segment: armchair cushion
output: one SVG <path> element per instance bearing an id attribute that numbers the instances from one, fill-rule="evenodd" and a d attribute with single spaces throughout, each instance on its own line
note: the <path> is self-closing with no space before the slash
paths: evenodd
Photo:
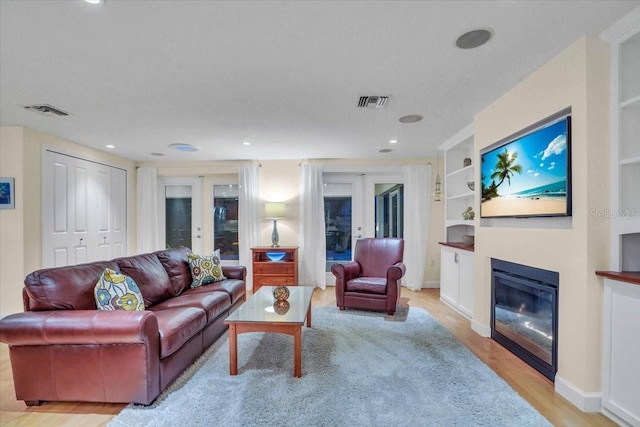
<path id="1" fill-rule="evenodd" d="M 346 284 L 346 291 L 364 292 L 371 293 L 382 294 L 382 295 L 386 294 L 387 279 L 382 277 L 360 277 L 348 281 Z"/>

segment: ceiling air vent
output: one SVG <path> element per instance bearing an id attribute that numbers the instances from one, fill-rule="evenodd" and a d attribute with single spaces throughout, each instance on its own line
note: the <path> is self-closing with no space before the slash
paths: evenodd
<path id="1" fill-rule="evenodd" d="M 357 107 L 360 108 L 384 108 L 390 96 L 359 96 Z"/>
<path id="2" fill-rule="evenodd" d="M 32 105 L 24 106 L 24 108 L 28 110 L 42 115 L 49 116 L 68 116 L 69 114 L 59 109 L 48 104 L 40 104 L 38 105 Z"/>

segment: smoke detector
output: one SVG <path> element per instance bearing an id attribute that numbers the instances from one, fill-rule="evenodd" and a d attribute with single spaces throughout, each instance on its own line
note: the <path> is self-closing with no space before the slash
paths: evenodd
<path id="1" fill-rule="evenodd" d="M 34 105 L 30 105 L 24 106 L 24 108 L 35 113 L 47 116 L 68 116 L 69 114 L 59 109 L 48 104 L 38 104 Z"/>
<path id="2" fill-rule="evenodd" d="M 367 96 L 359 96 L 357 104 L 357 108 L 384 108 L 390 96 L 371 95 Z"/>

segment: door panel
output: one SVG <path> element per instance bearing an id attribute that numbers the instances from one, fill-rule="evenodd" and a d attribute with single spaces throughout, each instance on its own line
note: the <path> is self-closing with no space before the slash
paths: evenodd
<path id="1" fill-rule="evenodd" d="M 203 249 L 202 226 L 203 200 L 202 179 L 197 177 L 161 177 L 159 181 L 158 189 L 159 193 L 158 199 L 160 207 L 159 211 L 160 231 L 160 243 L 165 247 L 188 247 L 196 253 L 202 253 Z"/>
<path id="2" fill-rule="evenodd" d="M 126 170 L 121 169 L 45 150 L 43 157 L 42 204 L 42 263 L 43 267 L 51 267 L 103 260 L 126 255 Z M 113 225 L 117 221 L 118 229 L 114 230 Z M 114 252 L 114 244 L 120 248 Z"/>

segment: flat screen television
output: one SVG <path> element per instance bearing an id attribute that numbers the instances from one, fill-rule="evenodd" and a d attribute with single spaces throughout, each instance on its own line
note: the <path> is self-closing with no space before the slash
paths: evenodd
<path id="1" fill-rule="evenodd" d="M 571 123 L 570 110 L 564 110 L 536 124 L 481 151 L 481 191 L 480 218 L 519 217 L 571 216 Z"/>

